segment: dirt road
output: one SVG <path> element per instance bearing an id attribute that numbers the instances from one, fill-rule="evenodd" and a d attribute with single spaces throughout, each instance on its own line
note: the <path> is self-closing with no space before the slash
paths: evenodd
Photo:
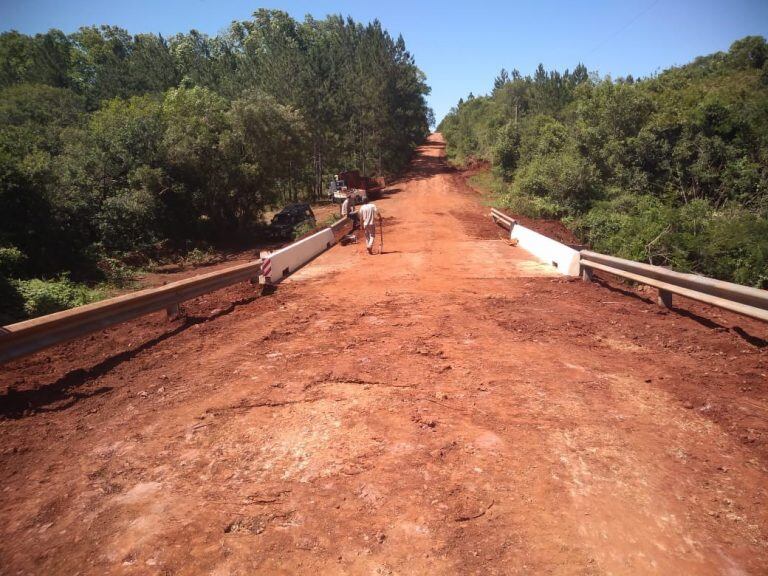
<path id="1" fill-rule="evenodd" d="M 385 219 L 384 254 L 368 257 L 362 244 L 332 248 L 267 296 L 256 299 L 247 285 L 204 298 L 188 306 L 192 321 L 170 325 L 153 316 L 2 368 L 0 574 L 765 574 L 768 570 L 768 377 L 766 326 L 692 304 L 670 313 L 657 308 L 648 297 L 613 284 L 586 285 L 559 277 L 501 239 L 478 198 L 445 163 L 440 136 L 433 136 L 420 152 L 408 177 L 393 185 L 377 203 Z"/>

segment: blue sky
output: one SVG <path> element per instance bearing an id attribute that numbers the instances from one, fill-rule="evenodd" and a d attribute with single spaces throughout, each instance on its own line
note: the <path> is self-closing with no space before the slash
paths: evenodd
<path id="1" fill-rule="evenodd" d="M 768 36 L 768 0 L 713 0 L 535 1 L 527 2 L 474 0 L 458 2 L 423 0 L 375 2 L 286 0 L 264 4 L 239 0 L 125 0 L 118 2 L 87 0 L 0 0 L 0 30 L 16 29 L 26 33 L 40 32 L 55 27 L 70 33 L 82 25 L 105 24 L 119 25 L 133 32 L 154 32 L 168 35 L 194 28 L 213 35 L 234 20 L 247 18 L 258 7 L 281 8 L 300 20 L 308 13 L 320 18 L 329 13 L 342 13 L 365 23 L 377 17 L 394 36 L 401 32 L 433 90 L 429 100 L 439 120 L 463 95 L 487 93 L 500 67 L 517 68 L 524 74 L 532 73 L 540 61 L 549 69 L 572 69 L 579 61 L 602 74 L 643 76 L 718 50 L 726 50 L 734 40 L 752 34 Z"/>

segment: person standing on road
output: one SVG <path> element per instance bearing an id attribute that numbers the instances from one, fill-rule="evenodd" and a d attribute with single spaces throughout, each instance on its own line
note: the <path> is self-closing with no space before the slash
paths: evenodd
<path id="1" fill-rule="evenodd" d="M 355 205 L 355 200 L 353 192 L 349 192 L 341 206 L 341 218 L 347 217 L 352 221 L 353 227 L 353 231 L 359 227 L 358 220 L 358 216 L 354 209 Z"/>
<path id="2" fill-rule="evenodd" d="M 345 217 L 354 212 L 354 207 L 355 203 L 354 198 L 352 193 L 350 191 L 346 196 L 341 206 L 341 217 Z"/>
<path id="3" fill-rule="evenodd" d="M 377 216 L 381 223 L 381 217 L 374 203 L 369 203 L 362 206 L 359 211 L 359 215 L 364 229 L 366 240 L 366 247 L 369 254 L 373 254 L 373 246 L 375 238 L 375 220 Z"/>

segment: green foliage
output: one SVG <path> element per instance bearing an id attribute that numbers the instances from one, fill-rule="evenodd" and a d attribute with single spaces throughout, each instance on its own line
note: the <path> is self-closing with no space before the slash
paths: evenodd
<path id="1" fill-rule="evenodd" d="M 625 258 L 657 264 L 670 264 L 669 240 L 676 217 L 675 211 L 660 200 L 650 195 L 623 195 L 613 200 L 596 203 L 590 211 L 577 221 L 576 229 L 581 235 L 594 249 Z"/>
<path id="2" fill-rule="evenodd" d="M 101 299 L 102 293 L 98 290 L 90 289 L 84 285 L 75 283 L 64 276 L 58 279 L 48 281 L 39 279 L 21 280 L 15 282 L 15 286 L 23 301 L 24 313 L 30 317 L 42 315 L 86 304 Z"/>
<path id="3" fill-rule="evenodd" d="M 8 247 L 0 247 L 0 276 L 11 276 L 18 273 L 23 267 L 26 257 L 18 248 L 12 246 Z"/>
<path id="4" fill-rule="evenodd" d="M 135 269 L 129 266 L 119 259 L 111 257 L 102 257 L 98 264 L 99 270 L 103 273 L 106 284 L 112 286 L 119 288 L 124 288 L 130 286 L 133 282 L 136 273 Z"/>
<path id="5" fill-rule="evenodd" d="M 759 36 L 748 36 L 733 43 L 729 50 L 729 60 L 735 67 L 761 69 L 768 58 L 768 47 L 764 38 Z"/>
<path id="6" fill-rule="evenodd" d="M 497 168 L 503 179 L 507 181 L 511 179 L 518 165 L 520 153 L 520 135 L 516 127 L 512 123 L 508 123 L 499 129 L 494 146 L 492 148 L 492 162 Z"/>
<path id="7" fill-rule="evenodd" d="M 596 249 L 621 256 L 763 287 L 768 275 L 768 137 L 768 45 L 763 37 L 750 37 L 735 42 L 728 52 L 698 58 L 692 63 L 643 80 L 599 78 L 580 65 L 572 72 L 546 72 L 541 65 L 532 78 L 504 70 L 495 80 L 492 94 L 460 101 L 438 127 L 447 138 L 449 155 L 459 161 L 476 157 L 490 161 L 499 180 L 494 184 L 498 201 L 513 211 L 533 217 L 560 217 Z"/>
<path id="8" fill-rule="evenodd" d="M 185 256 L 185 264 L 196 267 L 210 265 L 220 262 L 222 260 L 221 255 L 216 252 L 210 247 L 201 248 L 196 247 Z"/>
<path id="9" fill-rule="evenodd" d="M 220 146 L 228 164 L 232 167 L 229 173 L 229 189 L 236 191 L 230 210 L 239 229 L 245 230 L 259 218 L 265 203 L 273 204 L 279 200 L 278 191 L 284 189 L 292 200 L 296 200 L 301 178 L 299 168 L 310 153 L 308 146 L 308 132 L 302 116 L 293 108 L 280 104 L 271 96 L 255 91 L 245 93 L 232 103 L 227 117 L 232 129 L 222 138 Z"/>
<path id="10" fill-rule="evenodd" d="M 662 265 L 668 265 L 683 271 L 706 270 L 709 275 L 759 287 L 768 287 L 768 220 L 734 206 L 721 211 L 714 210 L 705 200 L 696 200 L 677 209 L 652 196 L 623 196 L 612 201 L 599 203 L 575 222 L 576 228 L 595 249 L 626 258 Z"/>
<path id="11" fill-rule="evenodd" d="M 316 226 L 309 221 L 304 221 L 299 224 L 295 227 L 293 231 L 292 236 L 294 240 L 306 235 L 315 230 Z"/>
<path id="12" fill-rule="evenodd" d="M 97 216 L 97 224 L 103 246 L 110 252 L 137 250 L 145 248 L 158 239 L 154 233 L 157 229 L 155 221 L 158 207 L 155 197 L 148 191 L 140 189 L 123 191 L 105 199 Z"/>
<path id="13" fill-rule="evenodd" d="M 86 26 L 69 35 L 55 29 L 32 37 L 13 31 L 0 33 L 0 246 L 14 246 L 27 257 L 10 265 L 10 253 L 3 255 L 15 278 L 52 277 L 69 272 L 75 280 L 127 282 L 118 260 L 148 258 L 156 245 L 179 247 L 254 237 L 265 207 L 292 201 L 311 200 L 324 193 L 327 175 L 354 168 L 368 174 L 387 174 L 401 169 L 427 134 L 432 117 L 424 97 L 430 92 L 402 38 L 392 38 L 376 20 L 366 26 L 338 16 L 298 22 L 284 12 L 260 9 L 248 20 L 235 22 L 215 38 L 193 31 L 166 39 L 156 34 L 130 34 L 118 26 Z M 16 293 L 7 277 L 3 277 L 7 294 Z"/>

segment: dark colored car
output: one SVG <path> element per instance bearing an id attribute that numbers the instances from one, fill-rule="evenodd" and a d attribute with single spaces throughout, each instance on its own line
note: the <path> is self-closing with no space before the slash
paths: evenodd
<path id="1" fill-rule="evenodd" d="M 278 213 L 274 215 L 268 228 L 268 235 L 271 239 L 282 240 L 289 240 L 293 238 L 294 230 L 301 224 L 305 222 L 309 222 L 311 226 L 315 226 L 316 222 L 314 214 L 309 204 L 305 203 L 297 203 L 286 206 Z"/>

